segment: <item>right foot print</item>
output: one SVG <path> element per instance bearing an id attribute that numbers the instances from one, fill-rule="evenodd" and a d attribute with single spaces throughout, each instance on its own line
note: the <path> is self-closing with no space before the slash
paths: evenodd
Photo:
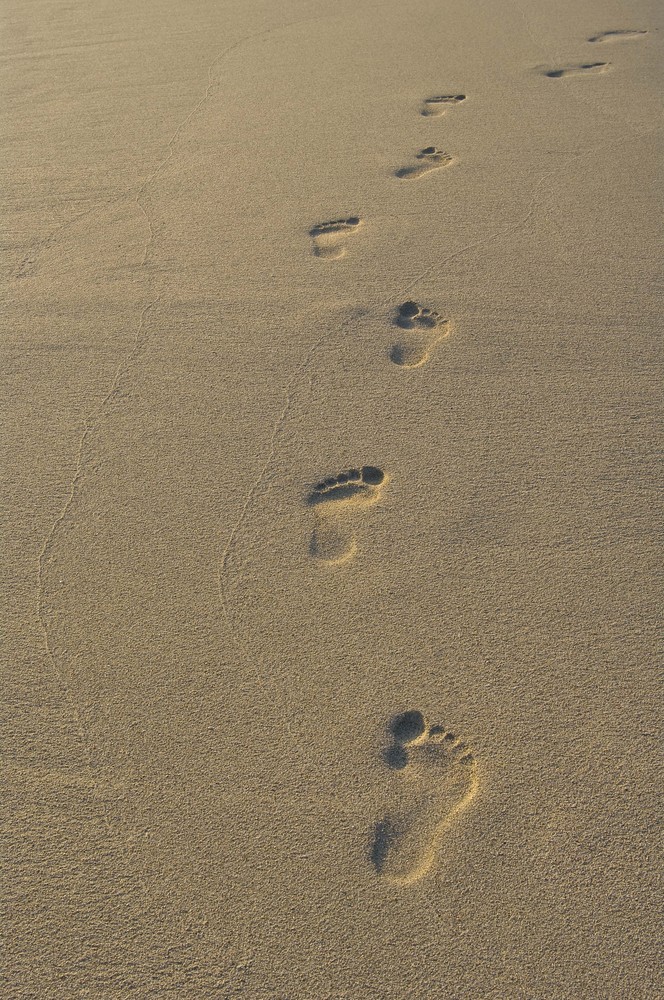
<path id="1" fill-rule="evenodd" d="M 363 222 L 359 217 L 355 216 L 344 219 L 339 219 L 317 224 L 308 232 L 313 241 L 313 255 L 331 260 L 338 259 L 344 256 L 346 252 L 345 242 L 347 237 L 357 230 Z"/>
<path id="2" fill-rule="evenodd" d="M 370 850 L 371 861 L 378 874 L 398 885 L 407 886 L 425 875 L 434 863 L 441 839 L 446 831 L 474 797 L 478 786 L 477 769 L 473 753 L 468 746 L 440 725 L 430 726 L 420 711 L 412 710 L 396 716 L 388 727 L 392 743 L 383 756 L 390 770 L 400 773 L 394 784 L 395 801 L 374 828 Z"/>
<path id="3" fill-rule="evenodd" d="M 587 39 L 589 43 L 598 43 L 633 39 L 640 36 L 647 34 L 647 30 L 641 29 L 620 29 L 603 32 Z"/>
<path id="4" fill-rule="evenodd" d="M 450 106 L 454 106 L 464 101 L 467 97 L 461 93 L 456 95 L 449 95 L 435 96 L 424 100 L 422 108 L 420 112 L 422 116 L 431 117 L 438 117 L 444 115 Z"/>
<path id="5" fill-rule="evenodd" d="M 439 150 L 435 146 L 430 146 L 421 150 L 416 154 L 416 158 L 419 162 L 415 165 L 398 169 L 395 173 L 396 177 L 402 179 L 416 179 L 432 171 L 448 166 L 454 161 L 451 155 Z"/>
<path id="6" fill-rule="evenodd" d="M 591 73 L 598 73 L 606 71 L 611 63 L 599 62 L 594 62 L 585 64 L 571 65 L 566 67 L 553 69 L 546 69 L 542 71 L 546 77 L 553 79 L 560 79 L 572 75 Z"/>
<path id="7" fill-rule="evenodd" d="M 316 508 L 316 523 L 312 537 L 310 549 L 313 555 L 328 563 L 343 563 L 356 552 L 356 544 L 352 534 L 348 533 L 342 519 L 345 510 L 368 507 L 378 500 L 388 479 L 382 469 L 374 466 L 364 466 L 359 469 L 352 469 L 321 481 L 314 486 L 307 498 L 307 504 Z"/>
<path id="8" fill-rule="evenodd" d="M 419 367 L 428 361 L 432 350 L 439 341 L 447 337 L 451 331 L 450 320 L 442 319 L 437 313 L 410 300 L 405 302 L 398 308 L 395 320 L 395 324 L 402 329 L 410 332 L 401 336 L 390 350 L 390 359 L 397 365 L 408 368 Z"/>

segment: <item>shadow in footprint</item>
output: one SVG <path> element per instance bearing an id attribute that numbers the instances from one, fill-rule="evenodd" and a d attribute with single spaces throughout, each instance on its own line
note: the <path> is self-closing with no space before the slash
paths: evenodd
<path id="1" fill-rule="evenodd" d="M 393 323 L 404 332 L 392 346 L 389 353 L 390 360 L 401 367 L 410 368 L 420 367 L 429 360 L 431 352 L 439 342 L 449 336 L 451 329 L 450 321 L 442 318 L 433 310 L 421 306 L 412 300 L 408 300 L 399 306 Z"/>
<path id="2" fill-rule="evenodd" d="M 311 490 L 306 499 L 307 506 L 315 508 L 317 517 L 310 544 L 310 554 L 327 563 L 339 563 L 347 561 L 356 551 L 355 539 L 346 529 L 344 517 L 347 511 L 370 506 L 378 500 L 387 481 L 386 473 L 377 466 L 366 465 L 360 468 L 354 468 L 319 481 Z"/>
<path id="3" fill-rule="evenodd" d="M 399 744 L 409 744 L 421 738 L 426 733 L 426 723 L 424 717 L 420 711 L 416 710 L 410 710 L 394 717 L 391 721 L 389 727 L 390 732 L 394 740 Z"/>
<path id="4" fill-rule="evenodd" d="M 594 62 L 592 63 L 582 63 L 559 68 L 547 69 L 541 69 L 542 74 L 551 79 L 561 79 L 570 76 L 585 74 L 592 74 L 604 72 L 609 68 L 610 63 L 604 62 Z"/>
<path id="5" fill-rule="evenodd" d="M 400 179 L 417 179 L 433 171 L 449 166 L 454 162 L 454 158 L 449 154 L 442 151 L 433 146 L 429 146 L 424 148 L 417 153 L 415 157 L 418 163 L 413 165 L 401 168 L 395 171 L 395 176 Z"/>
<path id="6" fill-rule="evenodd" d="M 373 865 L 378 874 L 383 874 L 387 865 L 390 852 L 393 844 L 399 837 L 401 831 L 396 827 L 391 820 L 385 819 L 376 823 L 373 831 L 372 840 L 370 851 L 370 858 Z"/>
<path id="7" fill-rule="evenodd" d="M 311 555 L 318 560 L 331 565 L 344 563 L 354 556 L 357 550 L 357 546 L 354 538 L 332 524 L 317 524 L 312 531 L 309 549 Z"/>
<path id="8" fill-rule="evenodd" d="M 429 726 L 421 712 L 412 709 L 395 717 L 387 727 L 393 743 L 383 753 L 383 759 L 390 769 L 401 774 L 395 778 L 395 802 L 374 826 L 370 837 L 369 858 L 376 872 L 395 884 L 405 886 L 422 878 L 433 866 L 441 840 L 445 832 L 475 796 L 478 786 L 477 769 L 473 753 L 468 746 L 440 725 Z"/>
<path id="9" fill-rule="evenodd" d="M 392 770 L 402 770 L 408 764 L 408 755 L 407 751 L 403 746 L 395 745 L 387 748 L 383 754 L 383 758 L 388 767 Z"/>
<path id="10" fill-rule="evenodd" d="M 426 723 L 421 712 L 414 710 L 399 714 L 392 719 L 388 727 L 394 743 L 386 748 L 383 754 L 384 762 L 393 770 L 401 770 L 407 766 L 409 758 L 407 747 L 419 741 L 426 734 Z"/>
<path id="11" fill-rule="evenodd" d="M 600 43 L 634 39 L 642 36 L 648 34 L 647 30 L 643 29 L 617 29 L 603 32 L 588 38 L 588 42 L 593 43 Z"/>
<path id="12" fill-rule="evenodd" d="M 424 100 L 420 115 L 427 117 L 439 117 L 445 114 L 448 109 L 457 105 L 466 100 L 466 95 L 462 94 L 456 94 L 454 95 L 443 95 L 431 97 Z"/>
<path id="13" fill-rule="evenodd" d="M 309 232 L 313 242 L 313 252 L 315 256 L 331 260 L 339 259 L 346 254 L 346 239 L 355 232 L 362 225 L 362 221 L 357 215 L 343 219 L 339 219 L 318 224 L 312 227 Z"/>
<path id="14" fill-rule="evenodd" d="M 316 506 L 322 504 L 333 504 L 354 499 L 359 499 L 364 502 L 370 502 L 377 497 L 374 488 L 380 486 L 386 477 L 382 469 L 374 466 L 364 466 L 360 469 L 352 469 L 321 481 L 314 486 L 307 498 L 307 504 Z"/>

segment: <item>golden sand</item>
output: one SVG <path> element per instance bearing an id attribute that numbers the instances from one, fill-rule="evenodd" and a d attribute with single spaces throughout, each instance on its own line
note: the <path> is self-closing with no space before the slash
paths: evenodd
<path id="1" fill-rule="evenodd" d="M 662 7 L 646 0 L 454 4 L 446 0 L 226 0 L 20 4 L 10 0 L 3 35 L 6 152 L 5 569 L 11 609 L 4 612 L 6 997 L 17 998 L 245 998 L 249 1000 L 545 1000 L 637 1000 L 659 996 L 655 831 L 658 752 L 655 658 L 657 523 L 654 504 L 660 220 Z"/>

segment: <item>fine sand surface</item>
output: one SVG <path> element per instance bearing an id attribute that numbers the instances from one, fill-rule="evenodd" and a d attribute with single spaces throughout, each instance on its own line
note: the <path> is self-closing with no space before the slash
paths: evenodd
<path id="1" fill-rule="evenodd" d="M 7 1 L 2 36 L 7 319 L 3 341 L 5 642 L 3 693 L 5 998 L 242 998 L 246 1000 L 508 1000 L 653 998 L 664 995 L 658 975 L 656 803 L 661 757 L 657 739 L 655 429 L 661 383 L 657 367 L 664 8 L 653 0 L 283 0 Z"/>

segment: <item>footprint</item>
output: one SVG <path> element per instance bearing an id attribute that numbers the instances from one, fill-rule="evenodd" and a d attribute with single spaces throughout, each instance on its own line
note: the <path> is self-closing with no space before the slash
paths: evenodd
<path id="1" fill-rule="evenodd" d="M 454 159 L 451 155 L 441 151 L 432 145 L 421 150 L 416 155 L 416 159 L 420 162 L 411 166 L 401 168 L 395 171 L 395 176 L 402 179 L 416 179 L 430 172 L 450 165 Z"/>
<path id="2" fill-rule="evenodd" d="M 402 367 L 409 368 L 420 367 L 428 361 L 432 350 L 439 341 L 450 335 L 451 325 L 449 320 L 443 319 L 435 312 L 410 300 L 399 306 L 394 323 L 399 327 L 410 332 L 402 335 L 390 350 L 389 356 L 394 363 Z"/>
<path id="3" fill-rule="evenodd" d="M 567 66 L 567 67 L 552 69 L 546 69 L 542 71 L 547 78 L 558 79 L 572 75 L 576 75 L 584 73 L 598 73 L 605 72 L 609 67 L 611 63 L 601 62 L 594 62 Z"/>
<path id="4" fill-rule="evenodd" d="M 333 260 L 343 257 L 346 252 L 345 242 L 347 237 L 356 231 L 362 224 L 362 220 L 356 216 L 343 219 L 339 219 L 317 224 L 308 232 L 313 241 L 313 252 L 315 256 Z"/>
<path id="5" fill-rule="evenodd" d="M 357 546 L 354 538 L 348 533 L 343 517 L 348 510 L 370 506 L 378 500 L 387 481 L 386 473 L 375 465 L 352 469 L 321 481 L 314 486 L 307 498 L 307 505 L 316 508 L 316 521 L 310 545 L 311 554 L 324 562 L 336 564 L 345 562 L 355 554 Z"/>
<path id="6" fill-rule="evenodd" d="M 478 786 L 477 768 L 472 750 L 440 725 L 430 726 L 420 711 L 412 710 L 394 717 L 389 727 L 392 743 L 383 756 L 390 769 L 400 773 L 395 782 L 395 804 L 373 828 L 369 857 L 377 873 L 391 882 L 401 886 L 409 885 L 423 877 L 433 866 L 442 837 L 476 794 Z"/>
<path id="7" fill-rule="evenodd" d="M 422 108 L 420 112 L 422 116 L 431 117 L 438 117 L 444 115 L 450 106 L 453 106 L 466 100 L 466 95 L 460 94 L 455 95 L 448 95 L 434 96 L 424 100 Z"/>
<path id="8" fill-rule="evenodd" d="M 647 30 L 641 29 L 619 29 L 603 32 L 589 38 L 587 42 L 594 43 L 598 43 L 632 39 L 647 34 Z"/>

